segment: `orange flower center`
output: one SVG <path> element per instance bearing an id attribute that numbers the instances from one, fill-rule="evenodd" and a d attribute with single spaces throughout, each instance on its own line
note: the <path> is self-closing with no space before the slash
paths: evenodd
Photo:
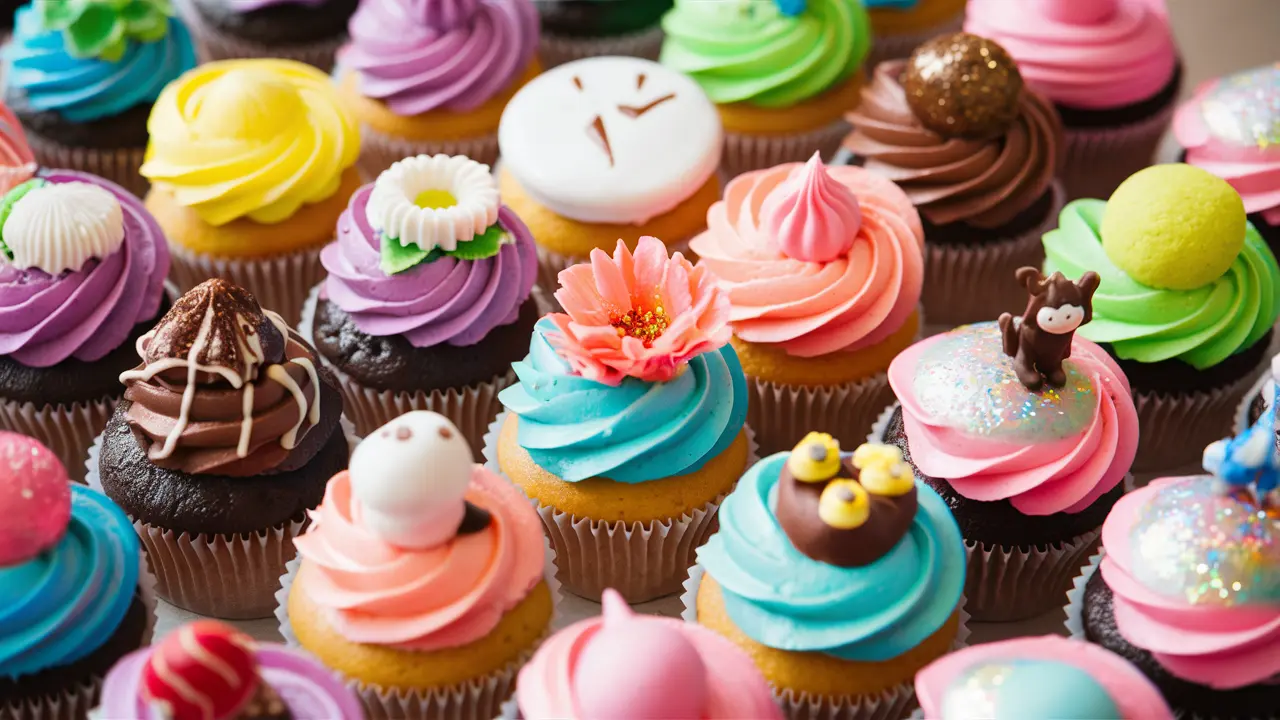
<path id="1" fill-rule="evenodd" d="M 610 324 L 615 327 L 620 338 L 629 336 L 642 340 L 647 347 L 663 333 L 671 325 L 671 320 L 661 304 L 655 304 L 651 310 L 640 307 L 631 309 L 624 314 L 610 313 Z"/>

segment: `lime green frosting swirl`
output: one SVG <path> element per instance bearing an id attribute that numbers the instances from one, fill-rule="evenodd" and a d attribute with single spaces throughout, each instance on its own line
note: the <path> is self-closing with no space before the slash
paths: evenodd
<path id="1" fill-rule="evenodd" d="M 1074 280 L 1090 269 L 1101 275 L 1101 285 L 1093 298 L 1093 320 L 1078 331 L 1092 341 L 1110 344 L 1120 358 L 1149 364 L 1175 358 L 1199 369 L 1210 368 L 1259 341 L 1275 323 L 1280 310 L 1280 266 L 1252 224 L 1247 226 L 1244 248 L 1226 273 L 1209 284 L 1193 290 L 1157 289 L 1138 283 L 1113 264 L 1103 249 L 1100 228 L 1107 202 L 1099 200 L 1078 200 L 1067 205 L 1060 214 L 1059 227 L 1044 236 L 1047 272 L 1057 270 Z"/>
<path id="2" fill-rule="evenodd" d="M 679 0 L 661 22 L 666 35 L 660 62 L 694 78 L 714 103 L 723 104 L 746 101 L 762 107 L 788 107 L 818 95 L 859 71 L 871 45 L 870 17 L 858 0 L 809 0 L 804 10 L 796 15 L 785 14 L 774 0 Z"/>

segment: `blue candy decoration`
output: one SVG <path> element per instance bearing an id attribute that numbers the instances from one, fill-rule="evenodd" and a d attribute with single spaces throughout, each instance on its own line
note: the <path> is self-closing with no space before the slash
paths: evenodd
<path id="1" fill-rule="evenodd" d="M 1216 442 L 1207 447 L 1204 453 L 1203 464 L 1205 470 L 1215 475 L 1233 490 L 1254 491 L 1259 498 L 1264 498 L 1280 484 L 1280 454 L 1276 447 L 1276 420 L 1277 396 L 1256 423 L 1236 437 Z M 1280 385 L 1276 393 L 1280 394 Z"/>
<path id="2" fill-rule="evenodd" d="M 775 0 L 778 7 L 783 14 L 792 17 L 802 14 L 806 10 L 807 0 Z"/>

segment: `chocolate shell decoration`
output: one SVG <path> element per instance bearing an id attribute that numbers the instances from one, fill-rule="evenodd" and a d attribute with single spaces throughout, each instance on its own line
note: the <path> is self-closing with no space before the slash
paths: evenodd
<path id="1" fill-rule="evenodd" d="M 871 564 L 889 552 L 909 531 L 918 508 L 914 472 L 904 461 L 900 448 L 885 445 L 863 444 L 850 456 L 842 456 L 838 442 L 829 435 L 815 432 L 805 437 L 792 452 L 778 480 L 777 517 L 782 528 L 797 549 L 811 559 L 842 567 L 859 567 Z"/>
<path id="2" fill-rule="evenodd" d="M 1033 392 L 1046 385 L 1059 389 L 1066 384 L 1067 374 L 1062 364 L 1069 356 L 1075 331 L 1092 318 L 1092 298 L 1100 283 L 1099 275 L 1086 271 L 1079 281 L 1072 282 L 1058 271 L 1046 278 L 1034 267 L 1022 267 L 1016 273 L 1016 278 L 1029 292 L 1028 306 L 1020 317 L 1005 312 L 998 319 L 1005 354 L 1014 358 L 1014 369 L 1023 385 Z"/>
<path id="3" fill-rule="evenodd" d="M 908 61 L 902 81 L 910 108 L 924 127 L 946 138 L 987 139 L 1001 136 L 1017 117 L 1024 86 L 1017 64 L 1005 49 L 989 39 L 963 32 L 938 37 L 918 47 Z"/>

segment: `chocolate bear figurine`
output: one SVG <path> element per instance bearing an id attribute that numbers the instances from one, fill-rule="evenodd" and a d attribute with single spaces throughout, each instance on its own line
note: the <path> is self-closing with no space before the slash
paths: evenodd
<path id="1" fill-rule="evenodd" d="M 1003 337 L 1003 351 L 1014 359 L 1014 368 L 1021 383 L 1031 391 L 1039 390 L 1046 382 L 1053 387 L 1063 387 L 1067 381 L 1063 361 L 1070 356 L 1072 342 L 1075 330 L 1092 319 L 1092 298 L 1100 283 L 1099 275 L 1088 271 L 1075 283 L 1057 271 L 1046 279 L 1037 268 L 1024 267 L 1016 271 L 1016 279 L 1026 287 L 1030 295 L 1026 310 L 1020 317 L 1004 312 L 997 321 Z"/>

